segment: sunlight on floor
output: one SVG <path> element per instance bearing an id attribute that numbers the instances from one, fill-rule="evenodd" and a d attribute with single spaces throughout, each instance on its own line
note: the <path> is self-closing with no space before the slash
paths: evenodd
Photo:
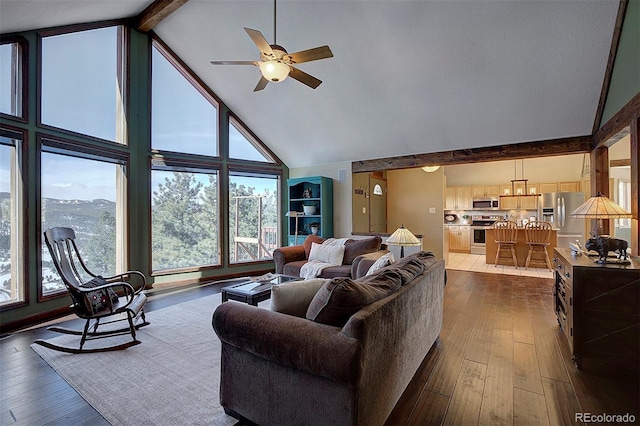
<path id="1" fill-rule="evenodd" d="M 481 255 L 460 253 L 450 253 L 446 267 L 448 269 L 501 274 L 547 278 L 553 279 L 553 272 L 543 268 L 530 267 L 526 269 L 523 267 L 516 268 L 512 266 L 487 264 L 485 261 L 485 255 Z"/>

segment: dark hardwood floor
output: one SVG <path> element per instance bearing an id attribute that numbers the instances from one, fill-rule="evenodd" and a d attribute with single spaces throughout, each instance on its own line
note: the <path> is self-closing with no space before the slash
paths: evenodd
<path id="1" fill-rule="evenodd" d="M 470 424 L 550 425 L 575 424 L 575 413 L 608 414 L 634 414 L 636 424 L 640 423 L 638 371 L 604 365 L 594 360 L 584 359 L 583 370 L 577 371 L 571 362 L 567 344 L 560 333 L 553 313 L 552 280 L 546 279 L 448 270 L 443 329 L 436 345 L 432 348 L 387 421 L 387 425 Z M 55 335 L 42 327 L 7 336 L 0 340 L 0 425 L 99 425 L 108 423 L 89 405 L 29 347 L 33 340 Z M 221 285 L 209 285 L 152 297 L 147 306 L 150 311 L 219 292 Z"/>

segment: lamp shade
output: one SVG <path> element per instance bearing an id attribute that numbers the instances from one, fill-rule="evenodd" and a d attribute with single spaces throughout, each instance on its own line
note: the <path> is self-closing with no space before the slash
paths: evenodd
<path id="1" fill-rule="evenodd" d="M 404 246 L 420 246 L 421 244 L 418 238 L 402 225 L 391 236 L 387 238 L 386 243 L 392 245 L 400 245 L 400 258 L 404 257 Z"/>
<path id="2" fill-rule="evenodd" d="M 572 212 L 571 212 L 570 217 L 574 218 L 597 219 L 609 219 L 632 218 L 631 213 L 628 212 L 608 198 L 599 193 L 596 196 L 592 197 Z"/>
<path id="3" fill-rule="evenodd" d="M 259 66 L 260 70 L 264 78 L 272 82 L 280 82 L 284 80 L 289 76 L 290 68 L 287 64 L 274 60 L 262 62 Z"/>
<path id="4" fill-rule="evenodd" d="M 419 246 L 422 244 L 418 238 L 402 225 L 386 240 L 387 244 L 403 246 Z"/>

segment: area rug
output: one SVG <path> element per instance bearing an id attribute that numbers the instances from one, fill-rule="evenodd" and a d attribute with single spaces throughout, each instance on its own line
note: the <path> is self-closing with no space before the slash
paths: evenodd
<path id="1" fill-rule="evenodd" d="M 90 354 L 65 354 L 35 344 L 31 347 L 92 406 L 112 425 L 234 425 L 237 420 L 225 414 L 219 403 L 219 385 L 221 344 L 212 328 L 211 321 L 214 310 L 221 302 L 220 293 L 147 313 L 147 319 L 151 324 L 138 330 L 137 337 L 143 343 L 121 351 Z M 62 335 L 48 340 L 71 347 L 77 345 L 78 337 Z M 102 339 L 91 343 L 106 344 L 108 340 Z"/>

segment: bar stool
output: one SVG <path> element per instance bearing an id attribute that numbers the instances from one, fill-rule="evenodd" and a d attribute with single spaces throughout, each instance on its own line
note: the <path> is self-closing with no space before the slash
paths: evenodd
<path id="1" fill-rule="evenodd" d="M 516 222 L 505 220 L 495 221 L 493 226 L 495 233 L 495 240 L 497 247 L 495 262 L 495 267 L 497 267 L 500 259 L 508 259 L 508 257 L 501 256 L 501 251 L 504 249 L 509 249 L 511 253 L 511 258 L 516 269 L 518 268 L 518 264 L 515 249 L 515 245 L 517 241 L 517 230 L 518 230 Z"/>
<path id="2" fill-rule="evenodd" d="M 551 222 L 541 221 L 533 221 L 525 224 L 525 231 L 526 241 L 529 246 L 528 254 L 525 265 L 525 269 L 527 269 L 531 260 L 533 253 L 541 250 L 544 254 L 544 261 L 549 271 L 552 271 L 552 267 L 550 259 L 548 255 L 547 247 L 549 246 L 552 227 Z M 533 261 L 536 262 L 535 258 Z"/>

